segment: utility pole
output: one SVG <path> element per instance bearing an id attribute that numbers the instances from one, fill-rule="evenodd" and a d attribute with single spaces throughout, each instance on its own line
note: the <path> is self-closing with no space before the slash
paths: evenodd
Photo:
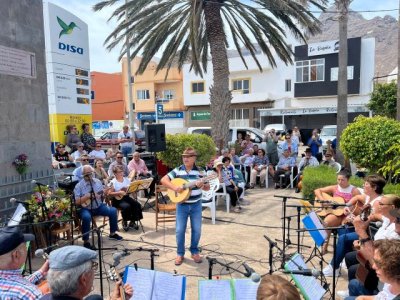
<path id="1" fill-rule="evenodd" d="M 126 46 L 127 66 L 128 88 L 128 99 L 129 123 L 130 129 L 132 136 L 132 151 L 134 152 L 136 151 L 135 146 L 135 139 L 134 122 L 135 120 L 133 108 L 132 86 L 132 74 L 131 69 L 130 48 L 130 44 L 128 31 L 129 29 L 130 28 L 126 27 Z M 128 23 L 128 8 L 126 8 L 125 13 L 125 22 Z M 125 0 L 125 4 L 127 4 L 129 0 Z"/>
<path id="2" fill-rule="evenodd" d="M 399 1 L 399 5 L 398 24 L 398 61 L 397 80 L 397 102 L 396 109 L 397 107 L 396 114 L 396 120 L 400 121 L 400 0 Z"/>
<path id="3" fill-rule="evenodd" d="M 337 153 L 336 157 L 337 161 L 343 165 L 345 165 L 344 157 L 340 149 L 340 141 L 341 135 L 343 131 L 346 127 L 348 123 L 348 101 L 347 97 L 348 91 L 347 68 L 348 60 L 347 26 L 348 26 L 348 16 L 349 6 L 352 0 L 335 0 L 336 7 L 339 12 L 339 52 L 338 56 L 339 61 L 338 72 L 338 86 L 337 109 L 337 145 L 336 149 Z"/>

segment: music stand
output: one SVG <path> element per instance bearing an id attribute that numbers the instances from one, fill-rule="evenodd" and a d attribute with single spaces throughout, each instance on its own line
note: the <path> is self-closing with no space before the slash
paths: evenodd
<path id="1" fill-rule="evenodd" d="M 135 200 L 138 201 L 137 192 L 142 191 L 140 190 L 145 190 L 149 188 L 153 180 L 153 178 L 149 178 L 145 179 L 141 179 L 137 180 L 131 182 L 126 192 L 128 194 L 135 194 Z M 143 233 L 145 233 L 144 228 L 141 221 L 139 219 L 138 221 L 142 229 Z M 150 198 L 149 197 L 143 206 L 142 205 L 142 210 L 148 202 Z"/>

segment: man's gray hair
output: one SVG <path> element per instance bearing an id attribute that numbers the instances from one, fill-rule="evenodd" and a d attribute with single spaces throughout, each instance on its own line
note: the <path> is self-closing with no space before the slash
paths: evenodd
<path id="1" fill-rule="evenodd" d="M 73 268 L 66 270 L 54 270 L 50 269 L 47 275 L 47 280 L 51 290 L 52 296 L 59 296 L 63 295 L 65 296 L 74 294 L 78 290 L 79 286 L 79 277 L 83 274 L 91 270 L 92 266 L 92 261 L 88 261 L 88 262 Z"/>

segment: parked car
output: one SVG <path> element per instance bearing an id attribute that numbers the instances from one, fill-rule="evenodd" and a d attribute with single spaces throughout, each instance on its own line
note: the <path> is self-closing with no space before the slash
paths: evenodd
<path id="1" fill-rule="evenodd" d="M 234 145 L 234 144 L 237 139 L 238 132 L 239 133 L 241 133 L 243 137 L 244 138 L 246 134 L 250 134 L 250 138 L 253 143 L 258 145 L 261 148 L 266 149 L 266 144 L 264 140 L 264 132 L 261 130 L 257 128 L 249 127 L 232 127 L 229 132 L 229 136 L 228 145 L 230 146 Z M 209 136 L 211 136 L 211 127 L 189 127 L 187 131 L 187 133 L 192 134 L 205 134 Z"/>
<path id="2" fill-rule="evenodd" d="M 265 126 L 264 131 L 265 134 L 269 132 L 271 129 L 275 129 L 276 134 L 279 135 L 285 134 L 287 130 L 287 128 L 285 124 L 269 124 Z"/>
<path id="3" fill-rule="evenodd" d="M 323 152 L 325 153 L 327 149 L 327 143 L 325 143 L 329 140 L 332 141 L 336 138 L 337 134 L 337 125 L 324 125 L 321 130 L 320 137 L 322 141 Z"/>
<path id="4" fill-rule="evenodd" d="M 102 149 L 106 149 L 111 147 L 111 143 L 118 140 L 118 135 L 120 131 L 107 131 L 107 132 L 103 134 L 100 138 L 96 139 L 96 143 L 98 143 L 102 145 Z M 142 130 L 136 130 L 134 131 L 135 137 L 135 151 L 142 152 L 146 151 L 145 132 Z"/>

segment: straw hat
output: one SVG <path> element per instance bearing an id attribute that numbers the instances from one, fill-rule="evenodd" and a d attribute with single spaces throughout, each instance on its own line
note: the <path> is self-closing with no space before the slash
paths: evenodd
<path id="1" fill-rule="evenodd" d="M 214 163 L 213 168 L 217 168 L 219 165 L 223 165 L 222 161 L 221 160 L 218 160 L 214 161 Z"/>

